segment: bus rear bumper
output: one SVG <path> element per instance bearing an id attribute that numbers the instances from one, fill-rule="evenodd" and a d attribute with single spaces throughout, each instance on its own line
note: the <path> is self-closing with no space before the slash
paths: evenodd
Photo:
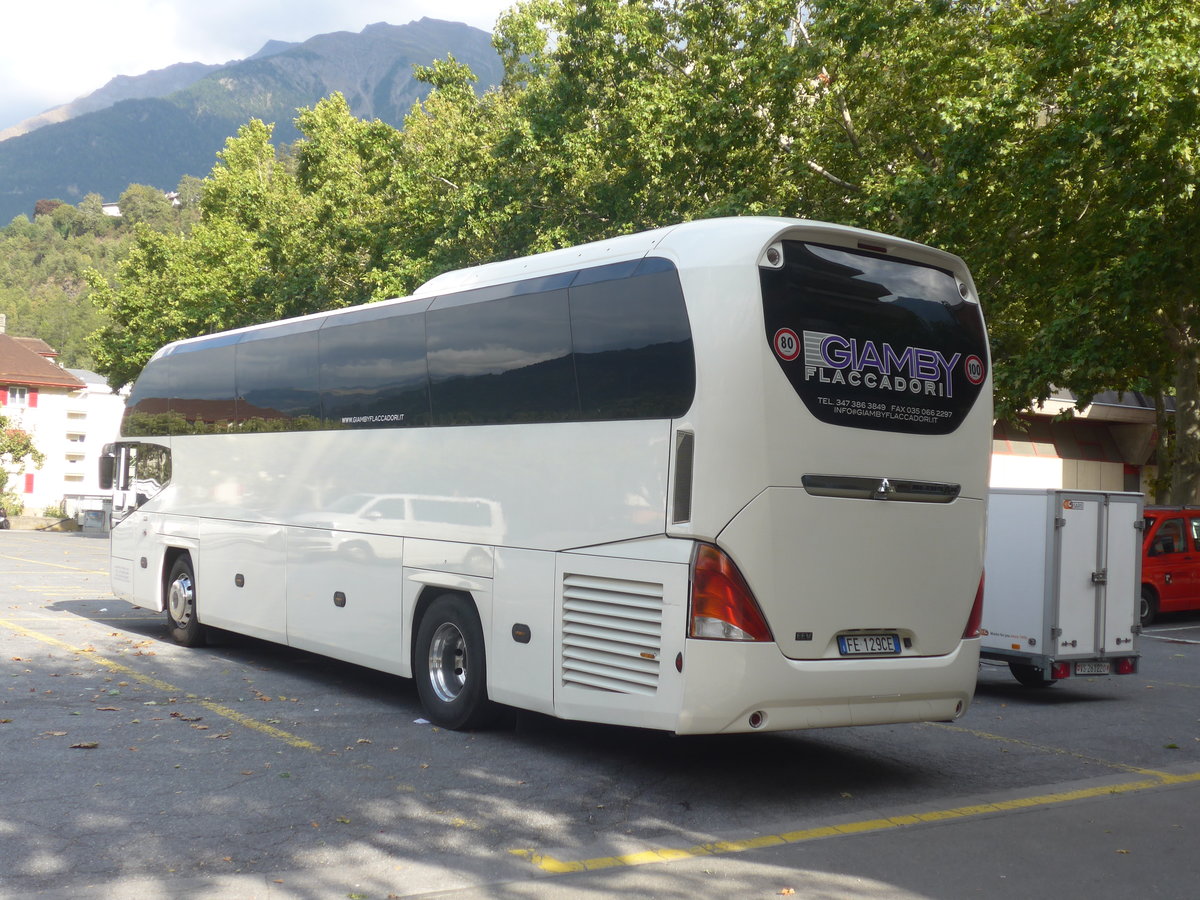
<path id="1" fill-rule="evenodd" d="M 862 659 L 791 660 L 783 656 L 775 644 L 744 645 L 717 641 L 688 640 L 684 656 L 685 692 L 675 731 L 679 734 L 754 732 L 927 721 L 949 721 L 964 715 L 972 700 L 978 676 L 980 639 L 962 640 L 956 650 L 947 656 Z"/>

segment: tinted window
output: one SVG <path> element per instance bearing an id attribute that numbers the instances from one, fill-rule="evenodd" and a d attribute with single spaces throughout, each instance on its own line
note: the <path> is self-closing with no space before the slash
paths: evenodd
<path id="1" fill-rule="evenodd" d="M 624 263 L 581 271 L 570 291 L 571 325 L 583 418 L 590 419 L 670 418 L 683 415 L 691 405 L 695 384 L 695 367 L 691 335 L 682 292 L 674 266 L 665 260 L 649 259 L 635 264 Z"/>
<path id="2" fill-rule="evenodd" d="M 566 290 L 558 290 L 441 308 L 436 300 L 426 315 L 429 371 L 434 425 L 444 425 L 566 421 L 579 418 L 578 399 L 570 350 L 571 342 Z"/>
<path id="3" fill-rule="evenodd" d="M 173 433 L 170 424 L 170 389 L 167 356 L 148 363 L 133 385 L 123 416 L 120 430 L 121 436 L 161 435 Z"/>
<path id="4" fill-rule="evenodd" d="M 177 351 L 170 356 L 171 411 L 173 420 L 181 426 L 175 433 L 200 433 L 228 431 L 231 423 L 236 422 L 234 373 L 235 355 L 233 342 L 228 342 L 221 345 L 210 345 L 206 343 L 188 345 L 186 353 Z"/>
<path id="5" fill-rule="evenodd" d="M 216 336 L 148 365 L 135 384 L 121 433 L 129 435 L 248 431 L 475 424 L 678 417 L 690 408 L 695 388 L 695 359 L 685 305 L 675 267 L 666 260 L 650 258 L 537 278 L 403 304 L 364 308 L 325 319 L 282 323 L 271 328 Z"/>
<path id="6" fill-rule="evenodd" d="M 255 339 L 243 338 L 236 348 L 237 414 L 241 429 L 247 431 L 303 430 L 320 426 L 320 401 L 318 389 L 317 331 L 307 330 L 275 337 Z"/>
<path id="7" fill-rule="evenodd" d="M 766 338 L 783 370 L 813 416 L 828 423 L 895 432 L 943 434 L 953 431 L 970 411 L 986 378 L 987 342 L 979 306 L 961 298 L 955 276 L 943 269 L 868 253 L 785 240 L 783 266 L 778 269 L 761 268 Z"/>
<path id="8" fill-rule="evenodd" d="M 329 427 L 393 427 L 429 425 L 429 397 L 426 365 L 424 317 L 420 314 L 400 315 L 384 310 L 369 310 L 370 315 L 349 314 L 331 318 L 319 333 L 321 398 L 325 424 Z"/>

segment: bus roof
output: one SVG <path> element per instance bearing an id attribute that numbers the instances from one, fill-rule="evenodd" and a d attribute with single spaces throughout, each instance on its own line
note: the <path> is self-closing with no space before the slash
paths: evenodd
<path id="1" fill-rule="evenodd" d="M 701 219 L 638 233 L 618 236 L 586 244 L 444 273 L 422 284 L 413 294 L 413 298 L 430 297 L 591 266 L 642 258 L 659 249 L 687 263 L 688 245 L 696 245 L 693 258 L 706 264 L 720 264 L 725 259 L 743 259 L 747 251 L 755 253 L 781 233 L 796 228 L 819 229 L 829 234 L 840 232 L 857 236 L 872 235 L 888 245 L 928 251 L 927 247 L 907 240 L 820 221 L 778 217 L 742 216 Z"/>
<path id="2" fill-rule="evenodd" d="M 900 248 L 936 264 L 958 259 L 951 254 L 901 238 L 821 221 L 781 217 L 739 216 L 697 220 L 542 253 L 446 272 L 425 282 L 408 297 L 394 298 L 211 334 L 171 342 L 157 351 L 151 360 L 173 353 L 216 344 L 239 343 L 258 331 L 318 330 L 325 320 L 370 308 L 379 310 L 403 304 L 417 304 L 415 309 L 424 309 L 438 296 L 577 269 L 643 258 L 656 250 L 684 264 L 719 265 L 725 260 L 744 259 L 747 252 L 755 253 L 782 233 L 796 229 L 810 229 L 832 235 L 874 238 L 892 248 Z"/>

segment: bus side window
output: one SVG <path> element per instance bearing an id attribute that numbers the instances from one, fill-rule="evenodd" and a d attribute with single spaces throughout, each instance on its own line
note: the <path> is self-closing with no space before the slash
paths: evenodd
<path id="1" fill-rule="evenodd" d="M 122 516 L 143 505 L 155 496 L 169 483 L 171 475 L 171 457 L 169 449 L 157 445 L 142 443 L 116 444 L 112 458 L 112 487 L 114 491 L 114 514 L 119 512 Z"/>
<path id="2" fill-rule="evenodd" d="M 151 444 L 140 444 L 137 449 L 134 467 L 134 486 L 136 497 L 136 503 L 139 507 L 155 496 L 169 483 L 171 475 L 171 457 L 169 449 Z"/>

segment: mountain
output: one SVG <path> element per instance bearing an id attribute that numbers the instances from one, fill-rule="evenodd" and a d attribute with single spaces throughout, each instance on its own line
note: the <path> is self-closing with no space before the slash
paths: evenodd
<path id="1" fill-rule="evenodd" d="M 236 64 L 236 60 L 225 64 L 181 63 L 135 76 L 118 75 L 97 91 L 41 113 L 0 131 L 0 142 L 30 132 L 47 125 L 60 123 L 87 113 L 107 108 L 123 100 L 163 97 L 185 89 L 210 73 Z M 297 45 L 296 43 L 271 40 L 249 59 L 261 59 L 283 52 Z"/>
<path id="2" fill-rule="evenodd" d="M 137 76 L 117 76 L 97 91 L 24 120 L 0 132 L 0 141 L 26 134 L 45 126 L 63 122 L 87 113 L 107 108 L 122 100 L 160 97 L 186 88 L 211 72 L 224 67 L 216 64 L 180 63 L 163 69 L 153 71 Z"/>
<path id="3" fill-rule="evenodd" d="M 275 142 L 288 143 L 300 137 L 293 124 L 297 108 L 308 107 L 336 90 L 344 94 L 354 114 L 399 126 L 414 102 L 428 93 L 428 86 L 413 79 L 412 68 L 451 54 L 476 72 L 480 91 L 501 81 L 502 66 L 487 32 L 459 23 L 425 18 L 400 27 L 378 22 L 359 33 L 341 32 L 319 35 L 296 45 L 272 40 L 251 58 L 221 66 L 181 64 L 134 78 L 121 77 L 75 103 L 91 105 L 87 111 L 0 142 L 0 224 L 20 214 L 31 216 L 37 199 L 58 199 L 75 204 L 90 192 L 114 201 L 130 183 L 148 184 L 170 191 L 185 173 L 202 177 L 210 171 L 226 139 L 251 117 L 276 123 Z M 42 115 L 57 115 L 64 106 Z"/>

